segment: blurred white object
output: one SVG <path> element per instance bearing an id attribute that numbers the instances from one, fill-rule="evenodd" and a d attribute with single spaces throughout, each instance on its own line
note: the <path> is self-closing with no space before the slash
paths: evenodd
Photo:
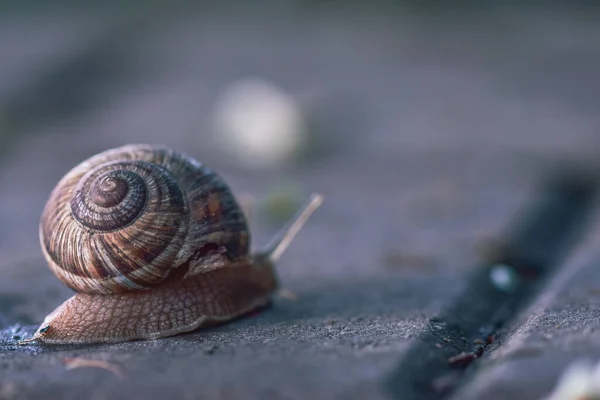
<path id="1" fill-rule="evenodd" d="M 256 168 L 264 168 L 282 164 L 294 157 L 301 148 L 304 141 L 305 129 L 301 108 L 291 96 L 273 84 L 259 79 L 247 79 L 233 85 L 224 92 L 217 104 L 215 112 L 215 124 L 217 139 L 224 150 L 249 167 Z"/>
<path id="2" fill-rule="evenodd" d="M 518 279 L 517 274 L 513 268 L 507 265 L 500 264 L 493 267 L 490 273 L 490 278 L 493 285 L 499 290 L 506 292 L 511 292 L 516 288 L 518 283 Z"/>
<path id="3" fill-rule="evenodd" d="M 569 366 L 562 375 L 552 394 L 545 400 L 600 400 L 600 362 L 594 365 L 586 361 L 577 361 Z"/>

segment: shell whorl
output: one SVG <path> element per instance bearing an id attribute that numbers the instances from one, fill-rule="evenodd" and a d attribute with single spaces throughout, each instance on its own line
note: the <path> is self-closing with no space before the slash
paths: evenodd
<path id="1" fill-rule="evenodd" d="M 81 163 L 66 174 L 51 193 L 43 212 L 40 224 L 40 239 L 44 253 L 51 269 L 63 282 L 76 291 L 90 293 L 116 293 L 150 288 L 164 281 L 172 269 L 182 266 L 191 259 L 198 260 L 209 249 L 225 249 L 230 258 L 246 257 L 249 249 L 249 234 L 245 217 L 227 185 L 215 172 L 192 158 L 165 147 L 145 145 L 129 145 L 103 152 Z"/>
<path id="2" fill-rule="evenodd" d="M 174 216 L 187 213 L 184 196 L 175 179 L 165 168 L 148 162 L 134 161 L 117 162 L 104 164 L 89 171 L 78 183 L 71 198 L 70 207 L 74 218 L 83 225 L 95 231 L 111 231 L 124 228 L 136 220 L 146 207 L 148 212 L 163 212 Z"/>

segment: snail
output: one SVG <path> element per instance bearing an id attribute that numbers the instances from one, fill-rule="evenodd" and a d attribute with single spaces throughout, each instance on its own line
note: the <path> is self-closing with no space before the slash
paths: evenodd
<path id="1" fill-rule="evenodd" d="M 250 235 L 246 216 L 229 187 L 215 171 L 191 157 L 164 146 L 133 144 L 104 151 L 82 162 L 67 173 L 52 191 L 43 210 L 39 227 L 40 243 L 49 268 L 65 284 L 77 292 L 47 316 L 32 337 L 21 343 L 75 344 L 112 343 L 162 338 L 225 323 L 266 307 L 279 286 L 275 265 L 294 237 L 322 201 L 322 196 L 314 193 L 298 212 L 263 250 L 251 252 Z"/>

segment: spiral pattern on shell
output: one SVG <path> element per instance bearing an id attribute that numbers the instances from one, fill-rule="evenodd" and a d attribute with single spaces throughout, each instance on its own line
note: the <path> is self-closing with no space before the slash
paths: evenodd
<path id="1" fill-rule="evenodd" d="M 147 289 L 164 281 L 173 269 L 184 266 L 191 260 L 197 261 L 210 252 L 219 249 L 232 260 L 248 256 L 250 237 L 245 217 L 229 188 L 214 171 L 190 157 L 162 146 L 128 145 L 101 153 L 86 160 L 67 173 L 53 190 L 45 206 L 40 223 L 40 239 L 45 256 L 51 269 L 66 285 L 79 292 L 104 294 Z"/>

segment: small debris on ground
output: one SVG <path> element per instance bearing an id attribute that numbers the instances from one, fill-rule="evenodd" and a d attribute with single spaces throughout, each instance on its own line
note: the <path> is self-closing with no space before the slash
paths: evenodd
<path id="1" fill-rule="evenodd" d="M 98 368 L 104 369 L 111 372 L 121 379 L 124 379 L 124 375 L 121 368 L 117 365 L 106 361 L 88 359 L 76 357 L 74 358 L 65 358 L 62 360 L 68 370 L 87 367 Z"/>
<path id="2" fill-rule="evenodd" d="M 289 290 L 285 289 L 281 289 L 278 291 L 278 295 L 282 298 L 292 301 L 297 301 L 299 297 L 298 296 L 297 294 Z"/>
<path id="3" fill-rule="evenodd" d="M 25 334 L 22 329 L 22 325 L 16 324 L 8 329 L 8 333 L 11 337 L 12 339 L 17 341 L 22 339 L 22 338 Z"/>
<path id="4" fill-rule="evenodd" d="M 463 353 L 457 355 L 449 358 L 448 362 L 451 366 L 460 368 L 464 368 L 471 364 L 477 357 L 476 354 L 463 352 Z"/>
<path id="5" fill-rule="evenodd" d="M 474 354 L 476 358 L 478 358 L 482 356 L 485 350 L 485 346 L 481 345 L 477 345 L 475 349 L 472 353 L 473 354 Z"/>

